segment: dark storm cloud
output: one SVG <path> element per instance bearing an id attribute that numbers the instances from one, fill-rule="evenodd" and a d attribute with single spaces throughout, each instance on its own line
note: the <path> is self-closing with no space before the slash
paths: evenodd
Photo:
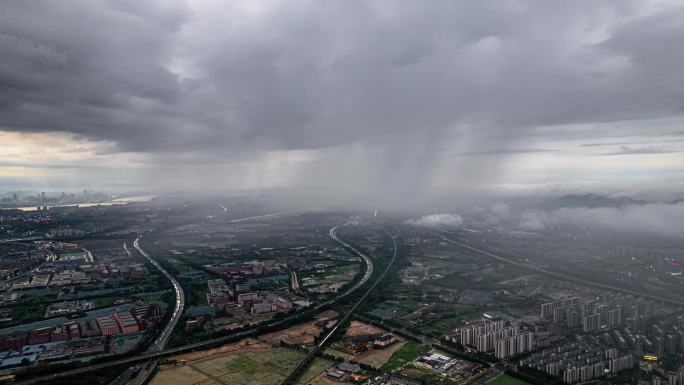
<path id="1" fill-rule="evenodd" d="M 684 50 L 680 49 L 684 28 L 681 6 L 653 10 L 639 1 L 569 2 L 525 1 L 444 1 L 422 2 L 314 1 L 252 2 L 241 8 L 240 2 L 192 3 L 165 1 L 4 1 L 0 15 L 0 128 L 15 131 L 61 131 L 117 143 L 117 151 L 164 152 L 202 152 L 208 162 L 229 158 L 235 153 L 266 150 L 319 149 L 357 142 L 389 146 L 381 163 L 396 165 L 409 158 L 427 166 L 439 160 L 440 142 L 467 140 L 469 153 L 511 153 L 512 144 L 537 138 L 589 137 L 592 128 L 577 129 L 566 125 L 678 116 L 684 112 Z M 643 125 L 603 127 L 605 138 L 645 134 Z M 648 127 L 649 135 L 665 134 L 662 127 Z"/>
<path id="2" fill-rule="evenodd" d="M 173 46 L 172 37 L 182 21 L 183 10 L 156 9 L 133 2 L 112 4 L 107 2 L 34 2 L 13 1 L 3 3 L 3 11 L 0 15 L 0 50 L 3 54 L 0 70 L 0 85 L 3 91 L 0 98 L 0 125 L 5 129 L 23 131 L 60 131 L 76 133 L 93 138 L 117 141 L 124 147 L 135 147 L 139 140 L 152 139 L 154 134 L 173 133 L 163 127 L 165 121 L 170 121 L 174 106 L 182 103 L 184 83 L 163 65 L 169 60 Z"/>

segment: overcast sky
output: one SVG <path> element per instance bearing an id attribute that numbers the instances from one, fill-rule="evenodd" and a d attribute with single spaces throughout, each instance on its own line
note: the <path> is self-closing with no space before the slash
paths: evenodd
<path id="1" fill-rule="evenodd" d="M 450 1 L 237 1 L 73 1 L 3 0 L 0 6 L 0 189 L 27 187 L 51 190 L 103 187 L 177 189 L 199 188 L 226 189 L 293 187 L 352 196 L 414 198 L 473 189 L 539 189 L 556 187 L 678 185 L 684 178 L 684 8 L 681 1 L 595 1 Z"/>

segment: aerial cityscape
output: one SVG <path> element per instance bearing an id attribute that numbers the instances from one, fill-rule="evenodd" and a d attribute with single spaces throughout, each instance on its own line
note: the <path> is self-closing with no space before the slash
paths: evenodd
<path id="1" fill-rule="evenodd" d="M 519 231 L 514 218 L 529 211 L 500 203 L 455 214 L 410 215 L 385 212 L 346 211 L 315 208 L 282 210 L 275 195 L 202 198 L 175 195 L 132 197 L 116 204 L 109 194 L 82 194 L 83 204 L 6 208 L 0 214 L 2 291 L 0 330 L 0 368 L 3 380 L 21 384 L 48 383 L 185 384 L 206 383 L 247 384 L 508 384 L 647 383 L 676 384 L 684 378 L 684 300 L 682 293 L 681 241 L 596 229 L 590 233 L 580 226 L 566 225 L 539 231 Z M 611 198 L 569 195 L 545 200 L 543 205 L 565 205 Z"/>
<path id="2" fill-rule="evenodd" d="M 676 0 L 599 0 L 569 2 L 533 0 L 376 1 L 242 0 L 5 0 L 0 3 L 0 384 L 34 385 L 684 385 L 684 6 Z"/>

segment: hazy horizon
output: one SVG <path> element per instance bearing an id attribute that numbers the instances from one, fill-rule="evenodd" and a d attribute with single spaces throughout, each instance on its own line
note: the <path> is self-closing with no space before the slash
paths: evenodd
<path id="1" fill-rule="evenodd" d="M 684 34 L 684 7 L 677 2 L 618 1 L 555 3 L 537 1 L 373 2 L 149 1 L 5 1 L 0 14 L 0 48 L 3 53 L 0 80 L 0 188 L 45 191 L 82 190 L 226 191 L 283 189 L 321 201 L 359 202 L 396 206 L 483 194 L 558 193 L 598 193 L 678 199 L 684 179 L 684 75 L 681 39 Z"/>

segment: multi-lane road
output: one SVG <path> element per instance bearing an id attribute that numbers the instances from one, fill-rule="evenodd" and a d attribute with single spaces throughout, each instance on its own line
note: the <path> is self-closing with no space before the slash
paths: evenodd
<path id="1" fill-rule="evenodd" d="M 16 238 L 8 239 L 0 239 L 0 243 L 8 243 L 26 241 L 30 241 L 39 240 L 43 238 L 37 236 L 33 236 L 31 237 Z"/>
<path id="2" fill-rule="evenodd" d="M 141 248 L 139 242 L 142 236 L 138 236 L 133 243 L 134 248 L 147 259 L 165 276 L 171 281 L 175 292 L 175 304 L 173 312 L 169 321 L 165 327 L 148 349 L 148 351 L 162 351 L 166 343 L 182 314 L 185 303 L 185 295 L 181 286 L 174 276 L 167 271 L 162 265 Z"/>
<path id="3" fill-rule="evenodd" d="M 230 223 L 238 223 L 257 220 L 269 219 L 285 215 L 294 214 L 298 214 L 308 212 L 312 212 L 323 211 L 323 209 L 308 209 L 304 210 L 298 210 L 282 212 L 275 213 L 249 217 L 233 219 L 228 221 Z"/>
<path id="4" fill-rule="evenodd" d="M 222 208 L 222 212 L 219 213 L 214 215 L 215 214 L 209 215 L 205 218 L 207 219 L 212 219 L 217 217 L 218 216 L 227 214 L 228 210 L 228 209 L 225 205 L 221 204 L 218 205 Z"/>
<path id="5" fill-rule="evenodd" d="M 168 272 L 162 265 L 141 248 L 139 241 L 142 236 L 138 236 L 133 243 L 134 248 L 154 265 L 171 282 L 175 292 L 174 310 L 167 324 L 154 341 L 148 348 L 146 352 L 158 352 L 163 350 L 169 338 L 177 324 L 183 312 L 185 304 L 185 295 L 182 287 L 175 277 Z M 141 385 L 147 382 L 148 378 L 152 375 L 158 363 L 158 359 L 154 359 L 138 367 L 129 368 L 121 375 L 125 377 L 128 372 L 137 372 L 136 376 L 132 381 L 132 385 Z M 228 211 L 223 205 L 224 213 Z"/>
<path id="6" fill-rule="evenodd" d="M 282 385 L 289 385 L 293 384 L 309 365 L 314 358 L 322 351 L 341 326 L 346 324 L 357 309 L 385 276 L 396 260 L 397 252 L 396 242 L 393 236 L 391 235 L 383 228 L 392 241 L 393 245 L 393 255 L 391 260 L 383 272 L 356 303 L 352 307 L 321 340 L 318 344 L 313 347 L 305 357 L 282 382 Z M 351 251 L 364 260 L 367 266 L 365 276 L 347 292 L 342 295 L 345 296 L 353 292 L 365 284 L 371 278 L 373 271 L 373 264 L 370 258 L 358 250 L 350 244 L 340 239 L 337 235 L 337 225 L 330 230 L 329 235 L 331 238 Z"/>
<path id="7" fill-rule="evenodd" d="M 125 365 L 133 365 L 150 362 L 163 357 L 168 357 L 239 340 L 244 338 L 258 335 L 258 330 L 252 329 L 227 336 L 219 337 L 165 350 L 156 350 L 152 349 L 140 354 L 94 364 L 75 369 L 67 370 L 22 381 L 18 381 L 14 385 L 29 385 L 48 382 L 54 380 L 99 370 Z M 335 233 L 336 227 L 331 230 L 330 237 L 359 255 L 363 255 L 363 259 L 366 264 L 366 272 L 360 281 L 342 294 L 311 308 L 314 312 L 322 310 L 354 292 L 370 279 L 373 269 L 373 264 L 371 260 L 352 246 L 338 238 Z M 287 325 L 297 314 L 265 325 L 266 328 L 275 328 Z M 166 335 L 163 339 L 164 343 L 174 328 L 167 326 L 164 331 Z M 160 339 L 162 335 L 155 340 L 155 347 L 163 346 Z M 353 311 L 363 301 L 370 291 L 354 306 Z M 394 246 L 394 256 L 391 263 L 396 259 L 396 245 L 392 239 Z M 138 249 L 146 258 L 150 258 L 144 250 Z M 151 262 L 156 266 L 161 267 L 155 259 Z M 134 244 L 140 247 L 138 238 Z M 184 304 L 184 295 L 181 302 Z M 388 271 L 389 265 L 383 275 Z M 377 285 L 377 280 L 373 287 Z M 278 213 L 282 215 L 287 213 Z"/>
<path id="8" fill-rule="evenodd" d="M 620 292 L 665 303 L 679 307 L 684 306 L 684 300 L 679 300 L 672 298 L 666 298 L 640 291 L 633 290 L 577 277 L 561 273 L 540 268 L 531 264 L 519 262 L 469 245 L 464 243 L 453 240 L 439 233 L 434 233 L 446 242 L 457 246 L 492 258 L 502 262 L 536 272 L 545 275 L 588 286 Z"/>
<path id="9" fill-rule="evenodd" d="M 337 230 L 338 226 L 334 226 L 334 227 L 330 229 L 329 234 L 330 238 L 342 245 L 351 251 L 362 259 L 366 265 L 366 269 L 363 277 L 350 289 L 346 292 L 342 294 L 341 298 L 348 295 L 352 293 L 365 284 L 369 280 L 373 273 L 373 264 L 370 258 L 355 248 L 353 246 L 337 237 Z"/>

